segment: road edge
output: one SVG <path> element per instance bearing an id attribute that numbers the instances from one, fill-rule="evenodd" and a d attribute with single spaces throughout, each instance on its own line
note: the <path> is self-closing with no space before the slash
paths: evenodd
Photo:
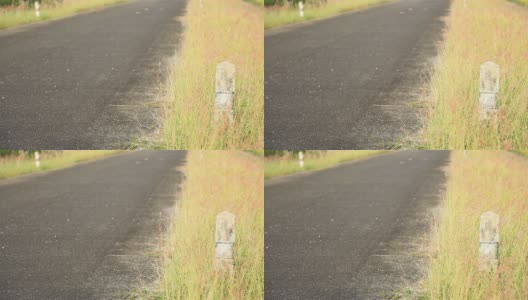
<path id="1" fill-rule="evenodd" d="M 116 156 L 129 154 L 135 152 L 128 150 L 117 150 L 116 153 L 110 154 L 105 156 L 101 156 L 90 159 L 85 160 L 60 168 L 48 170 L 41 171 L 37 171 L 29 173 L 18 175 L 4 179 L 0 179 L 0 186 L 3 186 L 20 182 L 21 181 L 28 180 L 34 177 L 46 176 L 46 175 L 84 165 L 91 163 L 108 159 Z"/>
<path id="2" fill-rule="evenodd" d="M 264 37 L 271 36 L 296 29 L 296 28 L 313 25 L 313 24 L 353 14 L 363 12 L 367 10 L 379 7 L 385 6 L 396 3 L 402 0 L 385 0 L 381 2 L 361 7 L 326 17 L 294 23 L 287 24 L 267 29 L 264 29 Z"/>
<path id="3" fill-rule="evenodd" d="M 280 175 L 269 179 L 265 179 L 264 183 L 264 187 L 282 183 L 291 179 L 298 177 L 302 177 L 311 175 L 315 173 L 328 170 L 342 166 L 356 163 L 368 160 L 377 157 L 397 153 L 399 150 L 386 150 L 375 154 L 355 159 L 344 161 L 337 164 L 319 169 L 313 170 L 301 171 L 289 174 L 284 175 Z"/>
<path id="4" fill-rule="evenodd" d="M 91 9 L 88 9 L 84 11 L 77 12 L 57 18 L 53 19 L 39 21 L 23 24 L 13 26 L 2 29 L 0 29 L 0 37 L 14 34 L 22 32 L 35 28 L 48 25 L 51 23 L 68 19 L 78 16 L 90 14 L 99 12 L 103 10 L 128 4 L 139 0 L 120 0 L 123 2 L 118 2 L 105 6 L 95 7 Z"/>

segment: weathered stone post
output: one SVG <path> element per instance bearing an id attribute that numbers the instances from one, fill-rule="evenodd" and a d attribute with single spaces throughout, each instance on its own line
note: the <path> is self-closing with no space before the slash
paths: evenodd
<path id="1" fill-rule="evenodd" d="M 233 121 L 233 103 L 235 92 L 235 81 L 236 67 L 231 62 L 226 61 L 221 63 L 217 66 L 216 73 L 216 77 L 215 88 L 216 92 L 215 103 L 215 120 L 219 121 L 227 119 L 231 122 Z"/>
<path id="2" fill-rule="evenodd" d="M 35 163 L 36 168 L 40 168 L 40 153 L 37 151 L 34 153 Z"/>
<path id="3" fill-rule="evenodd" d="M 37 0 L 34 4 L 35 8 L 35 15 L 38 17 L 40 17 L 40 4 Z"/>
<path id="4" fill-rule="evenodd" d="M 304 17 L 304 5 L 302 1 L 301 0 L 298 4 L 299 8 L 299 15 L 300 17 Z"/>
<path id="5" fill-rule="evenodd" d="M 481 65 L 480 72 L 480 98 L 479 100 L 481 108 L 481 119 L 488 120 L 491 116 L 495 116 L 497 111 L 497 95 L 499 91 L 499 76 L 500 72 L 499 65 L 493 62 L 489 61 Z"/>
<path id="6" fill-rule="evenodd" d="M 300 151 L 298 155 L 299 157 L 299 165 L 302 169 L 304 166 L 304 155 L 302 151 Z"/>
<path id="7" fill-rule="evenodd" d="M 227 211 L 225 211 L 217 215 L 216 220 L 216 226 L 215 239 L 216 243 L 215 252 L 215 267 L 216 271 L 221 272 L 227 271 L 229 272 L 233 272 L 234 266 L 234 253 L 235 231 L 235 215 L 234 215 Z"/>
<path id="8" fill-rule="evenodd" d="M 499 215 L 491 211 L 488 211 L 481 215 L 480 220 L 480 243 L 479 252 L 480 256 L 479 261 L 479 269 L 486 272 L 495 271 L 497 268 L 499 263 L 498 259 L 499 249 Z"/>

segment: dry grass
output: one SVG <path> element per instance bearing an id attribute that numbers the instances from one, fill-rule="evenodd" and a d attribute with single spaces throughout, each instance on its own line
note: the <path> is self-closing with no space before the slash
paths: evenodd
<path id="1" fill-rule="evenodd" d="M 528 57 L 528 9 L 504 0 L 467 0 L 468 7 L 464 8 L 464 0 L 453 0 L 451 14 L 447 21 L 447 30 L 444 43 L 441 48 L 440 61 L 436 67 L 432 81 L 432 103 L 424 136 L 426 149 L 519 149 L 528 148 L 528 65 L 526 61 Z M 486 61 L 493 61 L 499 64 L 501 69 L 500 88 L 498 99 L 498 121 L 487 124 L 479 120 L 479 66 Z"/>
<path id="2" fill-rule="evenodd" d="M 82 161 L 90 160 L 118 153 L 120 151 L 100 150 L 66 150 L 64 151 L 42 151 L 40 157 L 41 164 L 40 168 L 36 168 L 34 157 L 25 153 L 17 156 L 9 156 L 0 158 L 0 179 L 3 179 L 16 176 L 35 172 L 39 172 L 57 169 L 66 167 Z"/>
<path id="3" fill-rule="evenodd" d="M 19 25 L 47 20 L 51 20 L 60 18 L 77 13 L 107 6 L 127 1 L 129 0 L 77 0 L 73 1 L 65 1 L 61 4 L 45 4 L 41 5 L 41 16 L 37 18 L 33 7 L 21 7 L 0 8 L 0 29 L 2 29 Z"/>
<path id="4" fill-rule="evenodd" d="M 245 152 L 227 151 L 193 151 L 189 153 L 186 174 L 187 178 L 183 188 L 183 195 L 168 235 L 168 251 L 165 258 L 164 273 L 161 284 L 161 299 L 263 299 L 264 277 L 264 216 L 263 165 L 262 158 Z M 226 209 L 236 215 L 235 272 L 233 277 L 217 274 L 214 269 L 214 232 L 216 215 Z"/>
<path id="5" fill-rule="evenodd" d="M 170 149 L 263 149 L 264 111 L 264 79 L 263 8 L 240 0 L 203 0 L 204 8 L 200 8 L 200 0 L 190 0 L 188 3 L 183 47 L 178 56 L 178 60 L 171 70 L 167 86 L 167 102 L 161 139 L 161 147 Z M 214 81 L 217 64 L 227 60 L 235 64 L 237 69 L 234 125 L 214 121 L 214 100 L 215 96 Z"/>
<path id="6" fill-rule="evenodd" d="M 426 284 L 428 299 L 528 299 L 528 185 L 526 184 L 528 176 L 528 158 L 512 153 L 503 151 L 467 151 L 466 156 L 463 151 L 453 152 L 449 179 L 443 207 L 443 211 L 434 240 L 434 252 L 432 256 L 430 275 Z M 478 271 L 479 215 L 491 209 L 500 215 L 500 244 L 499 248 L 500 266 L 496 273 L 489 274 Z"/>
<path id="7" fill-rule="evenodd" d="M 348 11 L 366 8 L 370 6 L 390 1 L 392 0 L 330 0 L 324 5 L 305 5 L 304 12 L 304 17 L 300 17 L 298 8 L 293 6 L 275 7 L 267 8 L 264 21 L 264 26 L 266 29 L 288 24 L 297 23 L 311 20 L 322 19 Z"/>
<path id="8" fill-rule="evenodd" d="M 387 151 L 379 150 L 364 150 L 350 151 L 346 150 L 316 151 L 305 151 L 304 161 L 305 163 L 303 169 L 299 165 L 298 156 L 290 154 L 280 157 L 270 157 L 266 158 L 264 175 L 266 179 L 304 171 L 315 170 L 331 167 L 336 165 L 342 162 L 364 158 L 370 156 L 384 153 Z"/>

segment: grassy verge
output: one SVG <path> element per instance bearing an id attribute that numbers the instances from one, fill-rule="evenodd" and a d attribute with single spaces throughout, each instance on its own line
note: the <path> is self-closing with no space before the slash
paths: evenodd
<path id="1" fill-rule="evenodd" d="M 528 158 L 512 153 L 503 151 L 469 151 L 465 154 L 460 151 L 453 153 L 449 179 L 442 212 L 434 241 L 434 251 L 432 257 L 430 274 L 426 284 L 428 299 L 528 299 L 528 187 L 525 182 L 528 175 Z M 489 274 L 478 271 L 479 215 L 491 209 L 500 215 L 500 244 L 499 248 L 500 266 L 496 273 Z"/>
<path id="2" fill-rule="evenodd" d="M 114 154 L 120 151 L 112 151 L 86 150 L 80 151 L 72 150 L 70 151 L 42 151 L 40 157 L 41 164 L 39 169 L 36 167 L 34 157 L 26 154 L 23 154 L 15 156 L 9 156 L 0 158 L 0 179 L 8 178 L 29 173 L 46 171 L 63 168 L 72 165 L 76 163 Z"/>
<path id="3" fill-rule="evenodd" d="M 271 7 L 266 9 L 264 21 L 264 26 L 266 29 L 288 24 L 297 23 L 311 20 L 322 19 L 345 12 L 360 9 L 366 8 L 370 6 L 390 1 L 392 0 L 329 0 L 327 4 L 318 6 L 305 5 L 304 12 L 304 17 L 300 17 L 298 8 L 293 6 L 277 7 Z"/>
<path id="4" fill-rule="evenodd" d="M 264 0 L 244 0 L 247 2 L 252 3 L 256 5 L 263 6 L 264 4 Z"/>
<path id="5" fill-rule="evenodd" d="M 525 62 L 528 45 L 528 10 L 504 0 L 491 0 L 467 1 L 468 7 L 464 8 L 464 0 L 454 0 L 452 4 L 452 9 L 447 21 L 447 29 L 444 42 L 440 50 L 440 59 L 435 69 L 432 81 L 432 106 L 427 117 L 428 123 L 424 135 L 425 148 L 436 149 L 524 149 L 528 147 L 528 66 Z M 479 120 L 479 75 L 480 65 L 487 61 L 493 61 L 499 64 L 501 71 L 497 121 L 487 125 Z"/>
<path id="6" fill-rule="evenodd" d="M 107 6 L 127 1 L 129 0 L 77 0 L 73 1 L 65 1 L 64 3 L 55 5 L 45 4 L 41 5 L 41 16 L 37 18 L 33 7 L 21 8 L 22 7 L 12 8 L 0 8 L 0 29 L 2 29 L 19 25 L 47 20 L 51 20 L 60 18 L 77 13 Z"/>
<path id="7" fill-rule="evenodd" d="M 200 0 L 189 0 L 187 5 L 186 28 L 183 47 L 179 53 L 177 63 L 171 68 L 167 85 L 167 101 L 161 138 L 161 148 L 173 149 L 263 149 L 264 111 L 264 86 L 263 82 L 264 72 L 263 57 L 264 53 L 263 36 L 263 8 L 240 0 L 203 0 L 204 8 L 200 7 Z M 215 79 L 216 65 L 227 60 L 237 67 L 236 84 L 236 93 L 234 103 L 234 125 L 216 122 L 214 118 Z"/>
<path id="8" fill-rule="evenodd" d="M 519 154 L 521 155 L 528 156 L 528 150 L 519 150 L 515 152 Z"/>
<path id="9" fill-rule="evenodd" d="M 511 0 L 512 2 L 517 3 L 523 5 L 528 5 L 528 0 Z"/>
<path id="10" fill-rule="evenodd" d="M 244 152 L 226 151 L 194 151 L 189 153 L 186 174 L 187 178 L 183 190 L 182 199 L 168 233 L 168 250 L 166 254 L 160 295 L 160 299 L 263 299 L 264 275 L 264 203 L 262 158 Z M 216 274 L 214 268 L 214 232 L 216 215 L 226 209 L 236 215 L 235 272 L 233 277 Z"/>
<path id="11" fill-rule="evenodd" d="M 387 151 L 377 150 L 349 151 L 307 151 L 304 155 L 304 166 L 302 169 L 299 165 L 298 157 L 290 153 L 281 157 L 268 157 L 265 162 L 264 173 L 266 179 L 304 171 L 315 170 L 331 167 L 342 162 L 359 159 L 366 157 L 383 153 Z"/>

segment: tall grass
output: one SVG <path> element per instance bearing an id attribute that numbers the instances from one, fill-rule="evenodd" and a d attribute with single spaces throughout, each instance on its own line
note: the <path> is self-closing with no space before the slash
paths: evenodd
<path id="1" fill-rule="evenodd" d="M 318 19 L 326 18 L 343 12 L 365 8 L 374 5 L 390 1 L 392 0 L 329 0 L 326 4 L 318 5 L 305 5 L 304 12 L 304 17 L 300 17 L 298 7 L 290 6 L 287 5 L 283 7 L 277 6 L 266 9 L 264 22 L 264 26 L 266 29 L 288 24 Z"/>
<path id="2" fill-rule="evenodd" d="M 464 8 L 464 0 L 453 0 L 450 16 L 447 20 L 447 30 L 440 54 L 440 60 L 435 69 L 432 81 L 432 103 L 424 136 L 426 149 L 519 149 L 528 148 L 528 64 L 526 64 L 528 44 L 528 10 L 504 0 L 467 0 L 468 7 Z M 498 99 L 498 120 L 487 124 L 479 120 L 479 66 L 486 61 L 493 61 L 499 64 L 501 69 L 500 88 Z"/>
<path id="3" fill-rule="evenodd" d="M 18 25 L 36 22 L 40 21 L 56 19 L 77 13 L 118 3 L 124 2 L 129 0 L 77 0 L 73 1 L 64 1 L 63 3 L 55 4 L 51 4 L 44 2 L 41 6 L 41 13 L 40 17 L 36 17 L 35 12 L 33 7 L 21 7 L 23 6 L 16 7 L 0 8 L 0 29 L 11 27 Z"/>
<path id="4" fill-rule="evenodd" d="M 299 164 L 298 156 L 290 153 L 286 155 L 266 158 L 264 170 L 264 174 L 266 179 L 274 177 L 286 175 L 299 172 L 322 169 L 334 166 L 342 162 L 360 159 L 370 156 L 387 152 L 382 150 L 359 150 L 355 151 L 343 150 L 333 150 L 331 151 L 304 151 L 304 166 L 302 169 Z"/>
<path id="5" fill-rule="evenodd" d="M 262 20 L 263 16 L 263 8 L 240 0 L 203 0 L 204 7 L 200 7 L 200 0 L 189 0 L 187 7 L 186 26 L 183 47 L 180 52 L 176 63 L 171 69 L 167 86 L 167 102 L 161 140 L 162 148 L 175 149 L 263 149 L 264 91 L 263 77 L 264 73 L 263 57 L 264 53 Z M 234 123 L 231 127 L 229 124 L 214 122 L 214 100 L 215 96 L 214 81 L 217 64 L 227 60 L 235 64 L 237 68 Z"/>
<path id="6" fill-rule="evenodd" d="M 52 170 L 66 167 L 74 164 L 80 162 L 114 154 L 120 151 L 106 150 L 66 150 L 64 151 L 42 151 L 40 157 L 41 164 L 38 169 L 35 165 L 35 161 L 33 156 L 24 153 L 16 156 L 8 156 L 0 158 L 0 179 L 3 179 L 20 175 L 37 172 Z"/>
<path id="7" fill-rule="evenodd" d="M 164 262 L 164 272 L 161 284 L 160 299 L 263 299 L 264 279 L 264 203 L 262 158 L 245 152 L 225 151 L 191 151 L 188 157 L 185 183 L 181 200 L 168 234 L 168 249 Z M 226 209 L 236 215 L 235 271 L 233 276 L 217 274 L 214 269 L 214 232 L 216 215 Z"/>
<path id="8" fill-rule="evenodd" d="M 449 179 L 444 202 L 442 215 L 435 235 L 430 274 L 426 284 L 428 299 L 528 299 L 528 186 L 525 181 L 528 176 L 528 158 L 512 153 L 501 151 L 469 151 L 465 154 L 461 151 L 453 153 Z M 478 271 L 479 223 L 479 215 L 491 209 L 500 215 L 500 243 L 499 248 L 500 264 L 497 272 L 488 274 Z"/>

